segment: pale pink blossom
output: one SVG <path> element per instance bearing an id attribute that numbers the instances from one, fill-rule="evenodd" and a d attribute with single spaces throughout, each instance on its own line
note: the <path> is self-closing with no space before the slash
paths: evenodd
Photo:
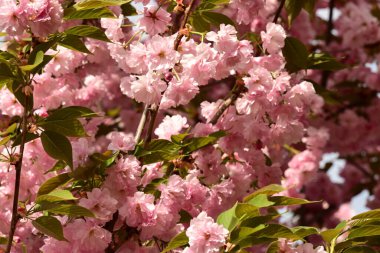
<path id="1" fill-rule="evenodd" d="M 154 35 L 162 33 L 166 31 L 169 23 L 170 23 L 171 19 L 170 14 L 165 10 L 163 8 L 152 5 L 149 5 L 145 7 L 144 6 L 144 10 L 143 17 L 139 19 L 138 24 L 140 28 L 141 28 L 145 31 L 150 35 Z"/>
<path id="2" fill-rule="evenodd" d="M 266 27 L 266 32 L 262 31 L 261 33 L 261 37 L 263 42 L 263 48 L 269 52 L 270 54 L 274 54 L 278 53 L 285 44 L 286 33 L 282 26 L 277 24 L 272 23 L 268 23 Z"/>
<path id="3" fill-rule="evenodd" d="M 112 132 L 106 136 L 111 140 L 111 142 L 108 146 L 108 149 L 111 150 L 120 150 L 126 152 L 127 152 L 134 149 L 136 143 L 135 143 L 133 134 L 131 133 L 116 132 Z"/>
<path id="4" fill-rule="evenodd" d="M 176 115 L 172 116 L 167 116 L 163 119 L 162 123 L 158 126 L 154 132 L 160 139 L 165 139 L 170 140 L 171 136 L 175 135 L 180 133 L 182 129 L 189 127 L 187 123 L 187 119 L 186 118 L 179 115 Z"/>

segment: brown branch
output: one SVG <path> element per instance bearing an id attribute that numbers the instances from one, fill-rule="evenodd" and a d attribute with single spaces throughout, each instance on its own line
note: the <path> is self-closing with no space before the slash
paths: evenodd
<path id="1" fill-rule="evenodd" d="M 234 104 L 242 92 L 246 90 L 245 89 L 244 83 L 241 79 L 237 79 L 235 85 L 232 90 L 231 94 L 227 97 L 219 107 L 218 109 L 210 121 L 211 124 L 215 125 L 228 107 Z"/>
<path id="2" fill-rule="evenodd" d="M 179 46 L 181 41 L 185 34 L 181 33 L 181 30 L 186 28 L 186 25 L 190 16 L 191 10 L 193 7 L 195 3 L 195 0 L 191 0 L 191 1 L 187 7 L 184 14 L 184 18 L 183 19 L 176 38 L 174 44 L 174 49 L 177 50 L 178 50 Z"/>
<path id="3" fill-rule="evenodd" d="M 16 174 L 14 190 L 13 204 L 12 213 L 11 223 L 8 238 L 7 245 L 5 253 L 10 253 L 12 246 L 13 238 L 16 230 L 16 226 L 20 217 L 18 213 L 18 208 L 19 194 L 21 178 L 21 172 L 23 159 L 26 140 L 27 126 L 28 109 L 27 108 L 29 101 L 29 97 L 30 96 L 26 95 L 24 111 L 23 110 L 22 123 L 21 143 L 20 146 L 20 156 L 18 161 L 16 162 L 15 167 Z"/>
<path id="4" fill-rule="evenodd" d="M 285 0 L 281 0 L 280 4 L 276 12 L 274 19 L 273 18 L 273 23 L 277 23 L 278 20 L 281 14 L 283 8 L 285 4 Z"/>
<path id="5" fill-rule="evenodd" d="M 150 107 L 149 111 L 150 117 L 149 124 L 147 132 L 145 139 L 144 145 L 146 145 L 151 141 L 156 117 L 157 117 L 159 106 L 154 104 Z"/>

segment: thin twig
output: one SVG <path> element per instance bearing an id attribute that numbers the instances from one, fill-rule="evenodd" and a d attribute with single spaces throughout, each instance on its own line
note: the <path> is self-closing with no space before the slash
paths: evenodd
<path id="1" fill-rule="evenodd" d="M 181 30 L 185 28 L 189 18 L 192 7 L 193 8 L 195 1 L 196 0 L 191 0 L 190 4 L 187 7 L 185 11 L 183 20 L 182 21 L 181 25 L 179 29 L 179 31 L 174 43 L 174 49 L 177 50 L 178 50 L 179 46 L 181 41 L 185 34 L 181 33 Z"/>
<path id="2" fill-rule="evenodd" d="M 137 145 L 139 141 L 140 141 L 143 130 L 144 129 L 147 117 L 147 115 L 149 107 L 150 106 L 146 105 L 144 106 L 144 110 L 140 119 L 140 120 L 136 133 L 135 138 L 135 142 Z"/>
<path id="3" fill-rule="evenodd" d="M 234 88 L 233 88 L 231 93 L 223 102 L 219 107 L 218 109 L 210 121 L 211 124 L 215 125 L 219 119 L 223 114 L 228 107 L 234 104 L 240 95 L 245 89 L 244 83 L 241 83 L 238 78 L 235 84 Z"/>
<path id="4" fill-rule="evenodd" d="M 273 18 L 273 23 L 277 23 L 278 20 L 280 16 L 285 3 L 285 0 L 281 0 L 280 4 L 276 12 L 274 19 Z"/>
<path id="5" fill-rule="evenodd" d="M 328 20 L 326 33 L 325 40 L 325 45 L 328 46 L 331 42 L 333 37 L 332 36 L 332 31 L 334 28 L 333 18 L 335 5 L 335 0 L 330 0 L 329 5 L 329 18 Z M 326 88 L 328 80 L 331 73 L 330 71 L 322 71 L 321 86 Z"/>
<path id="6" fill-rule="evenodd" d="M 16 162 L 15 167 L 16 174 L 14 192 L 13 203 L 11 223 L 9 233 L 6 250 L 5 253 L 10 253 L 12 246 L 13 239 L 15 232 L 17 223 L 20 217 L 18 213 L 18 202 L 21 178 L 21 172 L 23 159 L 26 140 L 27 127 L 27 123 L 28 111 L 27 106 L 29 102 L 29 97 L 30 96 L 26 95 L 25 104 L 24 110 L 22 118 L 22 131 L 21 135 L 20 154 L 19 160 Z"/>

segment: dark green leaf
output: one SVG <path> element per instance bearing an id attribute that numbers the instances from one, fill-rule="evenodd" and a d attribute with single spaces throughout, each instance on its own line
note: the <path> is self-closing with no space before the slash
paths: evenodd
<path id="1" fill-rule="evenodd" d="M 71 177 L 70 178 L 69 173 L 64 173 L 59 175 L 58 175 L 49 179 L 43 183 L 40 187 L 38 191 L 37 196 L 48 194 L 54 190 L 58 187 L 65 184 L 70 181 Z"/>
<path id="2" fill-rule="evenodd" d="M 138 14 L 134 6 L 130 3 L 126 3 L 126 4 L 121 5 L 122 13 L 125 16 L 131 16 L 138 15 Z"/>
<path id="3" fill-rule="evenodd" d="M 277 241 L 273 242 L 268 246 L 268 247 L 266 251 L 266 253 L 278 253 L 280 250 L 279 246 L 279 242 Z"/>
<path id="4" fill-rule="evenodd" d="M 92 53 L 87 49 L 87 48 L 83 42 L 79 37 L 75 35 L 67 34 L 67 35 L 60 39 L 58 43 L 60 45 L 69 49 L 74 50 L 85 53 L 90 54 Z"/>
<path id="5" fill-rule="evenodd" d="M 230 18 L 223 14 L 215 12 L 203 11 L 202 13 L 202 17 L 206 20 L 210 22 L 212 24 L 218 27 L 221 25 L 219 24 L 228 24 L 234 26 L 234 23 Z"/>
<path id="6" fill-rule="evenodd" d="M 233 230 L 230 235 L 231 243 L 235 244 L 239 244 L 239 242 L 245 239 L 249 236 L 258 231 L 265 228 L 265 226 L 266 225 L 262 224 L 258 226 L 253 228 L 249 227 L 239 227 Z"/>
<path id="7" fill-rule="evenodd" d="M 287 37 L 285 40 L 285 45 L 282 51 L 286 61 L 286 69 L 291 73 L 296 72 L 303 69 L 306 69 L 308 64 L 308 52 L 306 47 L 302 42 L 295 38 L 291 37 Z"/>
<path id="8" fill-rule="evenodd" d="M 82 25 L 78 25 L 80 26 L 76 26 L 72 27 L 65 31 L 66 34 L 76 35 L 76 36 L 92 38 L 98 40 L 104 41 L 106 42 L 110 42 L 110 41 L 102 30 L 94 26 Z"/>
<path id="9" fill-rule="evenodd" d="M 328 243 L 329 243 L 339 236 L 341 232 L 342 232 L 345 227 L 347 223 L 348 222 L 344 221 L 340 223 L 335 227 L 336 228 L 326 230 L 321 232 L 320 233 L 320 234 L 324 240 Z"/>
<path id="10" fill-rule="evenodd" d="M 47 121 L 54 120 L 72 119 L 81 118 L 86 118 L 97 117 L 98 115 L 90 109 L 85 107 L 77 106 L 68 106 L 70 107 L 66 107 L 55 110 L 46 118 Z"/>
<path id="11" fill-rule="evenodd" d="M 191 214 L 184 210 L 180 210 L 179 215 L 180 213 L 180 221 L 178 222 L 182 223 L 186 223 L 191 222 L 189 221 L 193 218 Z"/>
<path id="12" fill-rule="evenodd" d="M 259 209 L 255 206 L 245 203 L 238 203 L 235 210 L 235 214 L 240 220 L 244 220 L 252 217 L 259 216 L 260 214 Z"/>
<path id="13" fill-rule="evenodd" d="M 29 65 L 26 65 L 20 66 L 21 69 L 25 71 L 32 71 L 34 69 L 43 62 L 44 58 L 44 52 L 42 51 L 38 51 L 36 54 L 36 56 L 34 60 L 33 64 Z"/>
<path id="14" fill-rule="evenodd" d="M 275 202 L 268 200 L 268 196 L 265 194 L 259 194 L 248 201 L 246 202 L 258 208 L 266 207 L 271 206 L 275 204 Z"/>
<path id="15" fill-rule="evenodd" d="M 285 8 L 287 12 L 288 16 L 289 25 L 291 25 L 301 11 L 304 5 L 304 0 L 300 1 L 301 0 L 286 0 L 285 4 Z"/>
<path id="16" fill-rule="evenodd" d="M 8 239 L 5 237 L 0 237 L 0 245 L 3 245 L 7 244 Z"/>
<path id="17" fill-rule="evenodd" d="M 44 129 L 50 131 L 54 132 L 59 133 L 65 136 L 76 137 L 86 137 L 87 135 L 83 127 L 81 122 L 77 119 L 64 119 L 62 120 L 46 120 L 37 124 L 40 126 Z"/>
<path id="18" fill-rule="evenodd" d="M 165 253 L 177 248 L 187 245 L 187 244 L 189 240 L 187 236 L 185 231 L 177 235 L 170 241 L 168 245 L 161 253 Z"/>
<path id="19" fill-rule="evenodd" d="M 63 233 L 63 229 L 61 224 L 57 218 L 50 216 L 42 216 L 32 221 L 33 226 L 39 230 L 42 233 L 52 237 L 57 240 L 62 241 L 67 241 L 64 237 Z"/>
<path id="20" fill-rule="evenodd" d="M 343 64 L 339 62 L 333 57 L 327 54 L 313 53 L 315 54 L 310 54 L 308 58 L 308 64 L 307 68 L 310 69 L 316 69 L 330 71 L 335 71 L 340 70 L 346 68 L 346 65 Z"/>
<path id="21" fill-rule="evenodd" d="M 258 231 L 259 232 L 254 233 L 254 236 L 259 237 L 273 238 L 274 239 L 281 238 L 285 238 L 295 240 L 297 240 L 301 238 L 295 234 L 288 228 L 282 225 L 278 224 L 268 224 L 265 228 Z"/>
<path id="22" fill-rule="evenodd" d="M 65 137 L 65 136 L 55 132 L 50 131 L 46 131 L 41 134 L 41 139 L 44 149 L 52 158 L 65 161 L 72 169 L 73 167 L 72 149 L 70 141 Z"/>
<path id="23" fill-rule="evenodd" d="M 217 132 L 216 132 L 204 137 L 199 137 L 189 138 L 184 141 L 185 148 L 184 151 L 187 154 L 189 154 L 195 151 L 212 144 L 216 142 L 217 140 L 226 135 L 227 134 L 223 131 L 219 131 Z"/>
<path id="24" fill-rule="evenodd" d="M 198 13 L 194 13 L 191 17 L 190 21 L 191 25 L 195 31 L 202 33 L 210 31 L 210 23 L 206 20 Z"/>

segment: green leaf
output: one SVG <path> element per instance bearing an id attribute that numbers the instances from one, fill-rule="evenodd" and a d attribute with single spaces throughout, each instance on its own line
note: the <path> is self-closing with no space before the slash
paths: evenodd
<path id="1" fill-rule="evenodd" d="M 190 135 L 187 133 L 180 133 L 182 134 L 172 135 L 171 138 L 172 142 L 177 143 L 175 144 L 181 145 L 184 139 Z"/>
<path id="2" fill-rule="evenodd" d="M 61 134 L 65 136 L 76 137 L 86 137 L 87 135 L 83 127 L 81 122 L 77 119 L 65 119 L 61 120 L 46 120 L 39 123 L 38 125 L 42 127 L 43 129 Z"/>
<path id="3" fill-rule="evenodd" d="M 43 183 L 40 187 L 38 191 L 37 196 L 48 194 L 54 190 L 58 187 L 65 184 L 71 180 L 71 178 L 69 175 L 69 173 L 64 173 L 59 175 L 58 175 L 49 179 Z"/>
<path id="4" fill-rule="evenodd" d="M 328 243 L 329 243 L 339 236 L 341 232 L 342 232 L 345 227 L 347 223 L 346 221 L 342 221 L 342 222 L 338 224 L 335 228 L 326 230 L 321 232 L 320 233 L 320 234 L 324 240 Z"/>
<path id="5" fill-rule="evenodd" d="M 161 139 L 157 139 L 151 141 L 146 148 L 137 148 L 135 154 L 136 157 L 140 157 L 143 158 L 143 162 L 144 164 L 148 164 L 157 162 L 162 161 L 168 161 L 182 157 L 179 153 L 181 146 L 167 140 Z"/>
<path id="6" fill-rule="evenodd" d="M 36 200 L 35 202 L 38 204 L 45 201 L 48 202 L 55 202 L 71 200 L 75 200 L 78 199 L 74 197 L 70 191 L 66 190 L 54 190 L 49 193 L 44 195 L 39 195 Z"/>
<path id="7" fill-rule="evenodd" d="M 342 103 L 341 100 L 341 99 L 337 93 L 331 90 L 326 89 L 326 88 L 321 85 L 314 82 L 310 82 L 312 83 L 317 94 L 323 98 L 325 103 L 331 105 L 338 105 Z M 308 81 L 310 81 L 309 79 Z"/>
<path id="8" fill-rule="evenodd" d="M 285 190 L 281 185 L 273 184 L 266 186 L 259 189 L 244 198 L 244 202 L 247 202 L 252 199 L 258 195 L 262 194 L 271 195 L 281 192 Z"/>
<path id="9" fill-rule="evenodd" d="M 375 253 L 377 252 L 373 249 L 369 247 L 365 246 L 356 246 L 349 248 L 342 252 L 345 253 Z"/>
<path id="10" fill-rule="evenodd" d="M 280 250 L 279 246 L 279 242 L 277 241 L 273 242 L 268 246 L 268 247 L 266 251 L 266 253 L 278 253 Z"/>
<path id="11" fill-rule="evenodd" d="M 78 36 L 69 34 L 67 34 L 64 36 L 58 42 L 58 44 L 69 49 L 74 50 L 85 53 L 90 54 L 92 53 L 87 49 L 87 48 L 83 42 Z"/>
<path id="12" fill-rule="evenodd" d="M 29 110 L 32 110 L 33 108 L 33 95 L 28 96 L 27 97 L 23 91 L 23 87 L 20 83 L 16 82 L 13 82 L 11 91 L 17 99 L 19 103 L 25 107 Z"/>
<path id="13" fill-rule="evenodd" d="M 258 226 L 253 228 L 249 227 L 240 227 L 236 229 L 233 230 L 230 236 L 231 242 L 231 243 L 235 244 L 239 244 L 239 242 L 245 239 L 249 236 L 266 227 L 264 224 L 262 224 Z"/>
<path id="14" fill-rule="evenodd" d="M 182 223 L 186 223 L 190 222 L 193 217 L 192 216 L 192 215 L 185 210 L 180 210 L 179 215 L 180 213 L 180 221 L 178 222 Z"/>
<path id="15" fill-rule="evenodd" d="M 42 51 L 38 51 L 36 54 L 36 56 L 34 60 L 34 63 L 30 65 L 28 65 L 20 66 L 21 69 L 25 71 L 32 71 L 34 69 L 43 62 L 44 58 L 44 52 Z"/>
<path id="16" fill-rule="evenodd" d="M 103 31 L 97 27 L 93 26 L 83 25 L 78 25 L 80 26 L 76 26 L 72 27 L 65 31 L 66 34 L 76 35 L 76 36 L 92 38 L 98 40 L 104 41 L 107 42 L 111 42 L 107 37 Z"/>
<path id="17" fill-rule="evenodd" d="M 315 14 L 315 7 L 317 0 L 305 0 L 304 5 L 304 9 L 310 14 L 308 15 L 314 16 Z"/>
<path id="18" fill-rule="evenodd" d="M 228 24 L 234 26 L 234 23 L 230 18 L 223 14 L 215 12 L 203 11 L 202 13 L 202 17 L 206 20 L 210 22 L 212 24 L 218 27 L 221 25 L 219 24 Z"/>
<path id="19" fill-rule="evenodd" d="M 359 219 L 380 219 L 380 209 L 374 209 L 376 210 L 372 210 L 362 213 L 351 218 L 352 220 Z"/>
<path id="20" fill-rule="evenodd" d="M 281 215 L 276 214 L 278 215 L 268 215 L 252 217 L 249 218 L 244 220 L 241 222 L 241 226 L 248 227 L 255 227 L 261 224 L 264 224 L 276 219 Z"/>
<path id="21" fill-rule="evenodd" d="M 57 161 L 53 167 L 44 173 L 45 174 L 49 173 L 50 172 L 58 171 L 64 169 L 67 165 L 64 161 L 60 160 L 58 161 Z"/>
<path id="22" fill-rule="evenodd" d="M 266 207 L 271 206 L 275 204 L 276 203 L 268 200 L 268 196 L 265 194 L 259 194 L 248 201 L 246 202 L 258 208 Z"/>
<path id="23" fill-rule="evenodd" d="M 184 145 L 186 146 L 184 150 L 184 153 L 189 154 L 195 151 L 212 144 L 214 143 L 222 137 L 226 135 L 227 134 L 223 131 L 220 131 L 216 132 L 204 137 L 199 137 L 189 138 L 184 141 Z"/>
<path id="24" fill-rule="evenodd" d="M 132 1 L 133 0 L 84 0 L 79 2 L 74 5 L 74 8 L 78 10 L 88 9 L 92 9 L 105 7 L 112 6 L 119 6 Z"/>
<path id="25" fill-rule="evenodd" d="M 88 209 L 81 206 L 70 204 L 61 204 L 61 205 L 45 210 L 52 213 L 63 215 L 66 215 L 70 217 L 95 217 L 93 213 L 89 210 Z"/>
<path id="26" fill-rule="evenodd" d="M 57 240 L 62 241 L 67 241 L 64 236 L 63 233 L 63 229 L 61 224 L 59 220 L 54 217 L 50 216 L 42 216 L 32 221 L 33 226 L 39 230 L 40 232 L 44 234 L 52 237 Z"/>
<path id="27" fill-rule="evenodd" d="M 210 23 L 202 17 L 199 13 L 195 12 L 191 17 L 190 19 L 190 23 L 194 30 L 201 33 L 202 33 L 210 31 Z"/>
<path id="28" fill-rule="evenodd" d="M 335 71 L 343 69 L 347 67 L 346 65 L 339 62 L 333 57 L 327 54 L 323 53 L 313 53 L 308 56 L 308 64 L 307 68 L 310 69 L 314 69 L 330 71 Z"/>
<path id="29" fill-rule="evenodd" d="M 170 241 L 168 245 L 161 253 L 165 253 L 177 248 L 187 245 L 189 240 L 187 236 L 185 230 L 177 235 Z"/>
<path id="30" fill-rule="evenodd" d="M 299 226 L 291 228 L 292 232 L 301 238 L 304 238 L 310 235 L 316 234 L 320 234 L 319 233 L 318 229 L 317 229 L 313 227 L 302 226 Z"/>
<path id="31" fill-rule="evenodd" d="M 245 203 L 238 203 L 236 208 L 235 211 L 235 215 L 240 219 L 238 220 L 243 220 L 260 215 L 259 209 L 255 206 Z"/>
<path id="32" fill-rule="evenodd" d="M 239 220 L 235 213 L 238 203 L 236 203 L 233 207 L 221 213 L 217 218 L 217 223 L 224 226 L 224 227 L 230 231 L 231 231 L 235 228 L 239 221 Z"/>
<path id="33" fill-rule="evenodd" d="M 41 135 L 41 139 L 44 149 L 47 153 L 49 155 L 53 158 L 58 160 L 62 160 L 66 162 L 72 169 L 73 167 L 72 149 L 70 141 L 65 136 L 55 132 L 49 131 L 44 131 Z"/>
<path id="34" fill-rule="evenodd" d="M 282 51 L 286 61 L 286 69 L 291 73 L 296 72 L 303 69 L 306 69 L 308 65 L 308 52 L 306 47 L 302 42 L 295 38 L 291 37 L 287 37 L 285 40 L 285 45 Z"/>
<path id="35" fill-rule="evenodd" d="M 254 234 L 254 236 L 259 237 L 273 238 L 274 239 L 281 238 L 285 238 L 295 240 L 297 240 L 301 238 L 295 234 L 288 228 L 282 225 L 276 224 L 268 224 L 265 228 L 260 230 Z"/>
<path id="36" fill-rule="evenodd" d="M 7 136 L 1 139 L 0 140 L 0 146 L 2 146 L 8 143 L 10 140 L 12 136 Z"/>
<path id="37" fill-rule="evenodd" d="M 296 18 L 300 13 L 304 5 L 304 0 L 300 1 L 301 0 L 286 0 L 285 4 L 285 8 L 287 12 L 288 16 L 289 25 L 291 25 Z"/>
<path id="38" fill-rule="evenodd" d="M 13 78 L 8 77 L 0 76 L 0 90 L 4 87 L 11 86 L 14 80 Z"/>
<path id="39" fill-rule="evenodd" d="M 72 8 L 65 9 L 64 15 L 64 19 L 66 20 L 70 20 L 81 19 L 81 20 L 88 19 L 112 18 L 116 18 L 113 12 L 106 8 L 87 9 L 83 10 L 76 10 L 75 8 L 71 7 Z"/>
<path id="40" fill-rule="evenodd" d="M 45 119 L 48 121 L 60 120 L 67 119 L 88 118 L 94 117 L 98 117 L 98 115 L 90 109 L 85 107 L 77 106 L 68 106 L 70 107 L 66 107 L 55 110 L 49 114 L 49 116 Z"/>
<path id="41" fill-rule="evenodd" d="M 285 196 L 272 196 L 268 199 L 273 202 L 274 202 L 273 206 L 285 206 L 298 205 L 302 205 L 306 204 L 317 203 L 321 201 L 308 201 L 304 199 L 287 197 Z"/>
<path id="42" fill-rule="evenodd" d="M 145 186 L 143 192 L 146 193 L 154 194 L 156 190 L 157 187 L 162 184 L 168 181 L 166 180 L 168 179 L 162 178 L 157 178 L 153 180 L 149 183 L 149 184 Z"/>
<path id="43" fill-rule="evenodd" d="M 380 236 L 380 228 L 379 226 L 369 225 L 367 226 L 365 226 L 354 229 L 351 230 L 348 236 L 349 240 L 350 239 L 358 237 L 377 236 Z"/>
<path id="44" fill-rule="evenodd" d="M 3 245 L 7 244 L 8 239 L 5 237 L 0 237 L 0 245 Z"/>
<path id="45" fill-rule="evenodd" d="M 90 156 L 91 159 L 106 168 L 107 167 L 108 167 L 115 162 L 116 159 L 119 154 L 119 151 L 113 151 L 109 150 L 103 153 L 96 153 Z"/>
<path id="46" fill-rule="evenodd" d="M 121 5 L 122 13 L 125 16 L 133 16 L 138 15 L 138 14 L 134 6 L 130 3 L 126 3 L 126 4 Z"/>

